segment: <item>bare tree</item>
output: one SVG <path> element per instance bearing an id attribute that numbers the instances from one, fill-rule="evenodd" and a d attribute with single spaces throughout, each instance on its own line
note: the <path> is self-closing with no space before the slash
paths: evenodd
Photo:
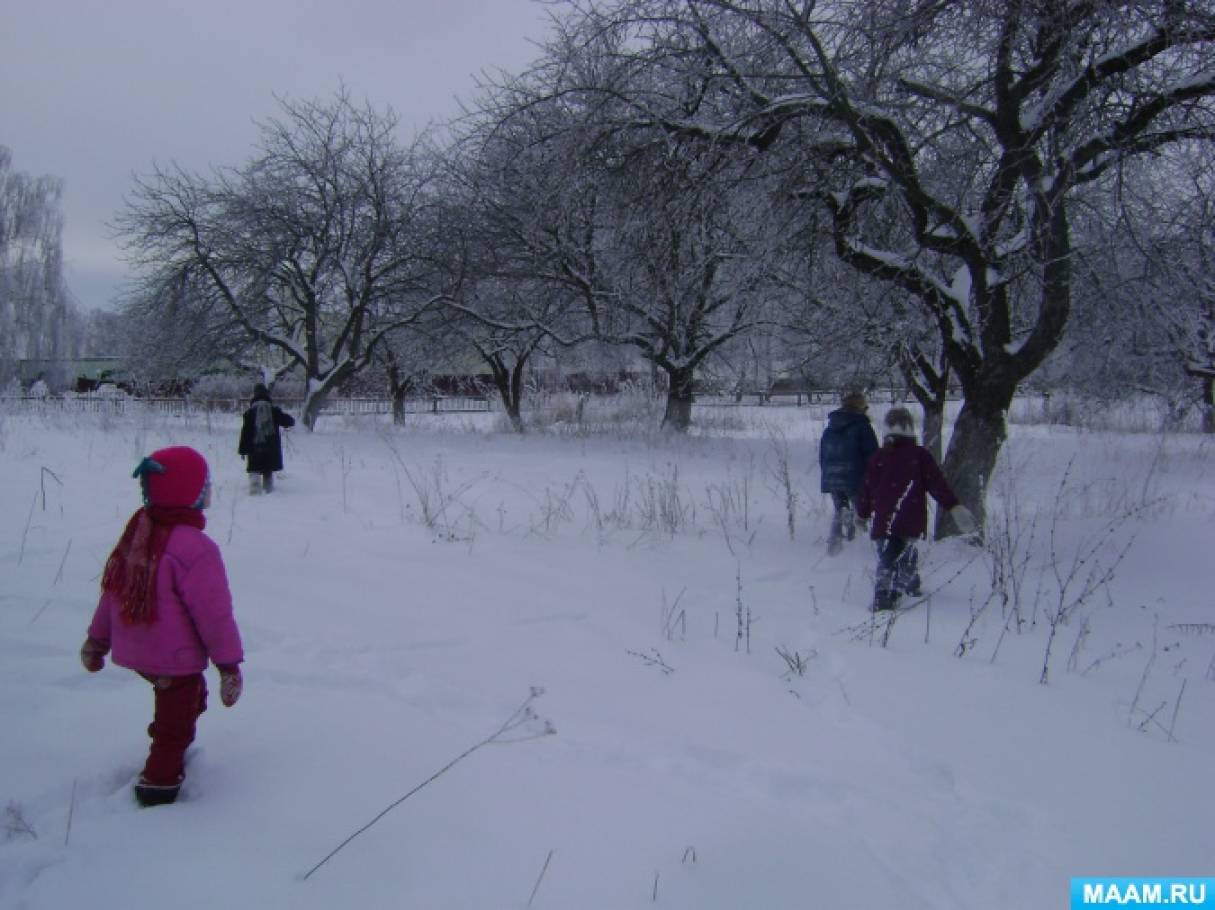
<path id="1" fill-rule="evenodd" d="M 17 360 L 25 358 L 48 359 L 67 357 L 79 352 L 83 325 L 64 283 L 62 268 L 62 180 L 49 176 L 34 177 L 13 169 L 10 149 L 0 145 L 0 381 L 14 376 Z"/>
<path id="2" fill-rule="evenodd" d="M 495 87 L 483 104 L 491 145 L 504 145 L 511 153 L 492 158 L 500 173 L 512 175 L 499 185 L 526 188 L 527 198 L 516 194 L 505 226 L 517 255 L 513 265 L 552 288 L 552 293 L 530 295 L 542 303 L 548 336 L 566 345 L 589 341 L 630 349 L 666 379 L 667 395 L 663 426 L 682 432 L 690 425 L 695 373 L 718 350 L 756 325 L 763 310 L 771 249 L 782 239 L 778 208 L 760 185 L 763 176 L 752 173 L 752 156 L 728 145 L 714 147 L 659 131 L 633 133 L 615 128 L 611 94 L 567 93 L 569 75 L 602 73 L 608 81 L 628 76 L 612 75 L 620 45 L 619 36 L 598 36 L 586 43 L 570 35 L 557 35 L 545 60 L 524 76 Z"/>
<path id="3" fill-rule="evenodd" d="M 524 432 L 525 428 L 522 412 L 528 366 L 536 354 L 542 352 L 548 337 L 546 311 L 560 306 L 553 291 L 539 283 L 484 278 L 469 283 L 461 294 L 459 307 L 452 324 L 454 332 L 474 351 L 489 371 L 511 426 L 517 432 Z M 517 322 L 520 314 L 530 314 L 524 322 Z M 543 301 L 548 301 L 554 305 L 546 309 Z"/>
<path id="4" fill-rule="evenodd" d="M 185 267 L 175 273 L 165 269 L 146 274 L 129 288 L 122 299 L 111 334 L 111 342 L 116 346 L 106 352 L 122 354 L 133 379 L 145 382 L 184 379 L 225 365 L 242 371 L 253 371 L 265 363 L 267 352 L 258 350 L 255 343 L 216 296 L 215 287 L 209 278 L 196 269 Z"/>
<path id="5" fill-rule="evenodd" d="M 1163 167 L 1160 160 L 1153 162 L 1154 180 L 1149 181 L 1138 203 L 1150 213 L 1135 236 L 1136 246 L 1148 262 L 1147 279 L 1137 301 L 1139 309 L 1164 337 L 1168 360 L 1197 386 L 1203 433 L 1215 433 L 1215 172 L 1206 149 L 1194 149 L 1194 154 L 1174 156 L 1173 167 Z"/>
<path id="6" fill-rule="evenodd" d="M 1215 261 L 1215 187 L 1210 159 L 1203 147 L 1182 145 L 1147 159 L 1124 164 L 1117 182 L 1086 193 L 1073 215 L 1074 282 L 1073 311 L 1064 340 L 1036 377 L 1038 386 L 1054 391 L 1075 392 L 1087 399 L 1113 402 L 1131 395 L 1155 399 L 1167 408 L 1164 426 L 1174 426 L 1197 406 L 1203 429 L 1214 429 L 1211 403 L 1215 361 L 1212 333 L 1215 322 L 1215 296 L 1210 277 Z"/>
<path id="7" fill-rule="evenodd" d="M 602 339 L 631 346 L 666 375 L 668 392 L 663 426 L 681 432 L 690 426 L 696 370 L 721 346 L 758 326 L 768 297 L 777 292 L 769 284 L 771 264 L 780 245 L 784 218 L 749 171 L 750 162 L 729 148 L 706 148 L 676 140 L 627 152 L 610 185 L 611 221 L 605 253 L 600 258 L 611 292 L 591 300 L 602 310 L 611 309 L 610 330 L 604 312 L 591 313 Z"/>
<path id="8" fill-rule="evenodd" d="M 438 308 L 405 329 L 391 334 L 376 350 L 374 364 L 362 378 L 363 383 L 382 382 L 387 389 L 392 405 L 393 422 L 399 425 L 405 423 L 407 400 L 412 397 L 420 397 L 432 392 L 431 380 L 434 374 L 443 372 L 458 356 L 461 344 L 451 331 L 447 314 Z"/>
<path id="9" fill-rule="evenodd" d="M 155 284 L 164 285 L 183 273 L 208 290 L 198 298 L 222 309 L 252 343 L 280 354 L 283 369 L 300 369 L 306 380 L 304 425 L 313 427 L 328 392 L 369 365 L 379 344 L 444 296 L 426 252 L 430 232 L 429 157 L 420 142 L 406 149 L 396 140 L 397 117 L 355 104 L 343 88 L 330 102 L 280 100 L 281 116 L 262 125 L 259 153 L 243 167 L 219 169 L 206 178 L 176 168 L 160 168 L 138 182 L 119 223 L 134 263 Z"/>
<path id="10" fill-rule="evenodd" d="M 561 234 L 580 211 L 576 194 L 562 192 L 571 187 L 569 163 L 561 160 L 559 143 L 548 144 L 553 112 L 537 109 L 525 113 L 514 105 L 515 89 L 510 85 L 485 88 L 476 105 L 455 125 L 456 139 L 446 151 L 442 234 L 445 239 L 439 256 L 458 291 L 447 304 L 447 330 L 481 361 L 491 376 L 513 430 L 524 432 L 522 409 L 529 363 L 548 344 L 575 345 L 566 316 L 573 299 L 587 291 L 562 271 Z"/>

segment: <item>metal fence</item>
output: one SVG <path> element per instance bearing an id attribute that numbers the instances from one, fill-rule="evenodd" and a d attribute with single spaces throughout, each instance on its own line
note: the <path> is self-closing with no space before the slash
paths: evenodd
<path id="1" fill-rule="evenodd" d="M 785 394 L 757 393 L 724 394 L 720 395 L 700 394 L 695 397 L 694 403 L 699 406 L 710 407 L 775 406 L 782 407 L 798 407 L 809 405 L 834 403 L 838 401 L 838 393 L 830 391 L 812 392 Z"/>
<path id="2" fill-rule="evenodd" d="M 695 405 L 709 407 L 754 406 L 799 407 L 810 405 L 817 406 L 839 406 L 841 393 L 836 389 L 823 389 L 798 392 L 753 392 L 722 394 L 698 394 L 695 399 Z M 866 396 L 871 403 L 893 404 L 911 401 L 908 391 L 902 388 L 879 388 L 866 391 Z M 960 392 L 951 391 L 946 398 L 951 401 L 960 400 Z"/>

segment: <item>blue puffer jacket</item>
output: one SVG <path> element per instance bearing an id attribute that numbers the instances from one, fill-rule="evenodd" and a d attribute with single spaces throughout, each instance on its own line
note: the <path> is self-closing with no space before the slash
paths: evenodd
<path id="1" fill-rule="evenodd" d="M 869 419 L 865 414 L 846 409 L 838 409 L 828 415 L 828 424 L 820 440 L 819 459 L 821 471 L 821 492 L 826 493 L 838 492 L 853 495 L 859 492 L 863 483 L 866 466 L 870 457 L 878 448 L 878 441 Z"/>

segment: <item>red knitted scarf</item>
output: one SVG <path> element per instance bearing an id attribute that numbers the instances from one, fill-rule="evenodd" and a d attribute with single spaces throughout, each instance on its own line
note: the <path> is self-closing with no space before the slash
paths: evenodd
<path id="1" fill-rule="evenodd" d="M 103 572 L 101 584 L 102 590 L 118 598 L 120 602 L 120 617 L 127 624 L 142 623 L 149 624 L 155 620 L 157 570 L 171 531 L 176 526 L 182 524 L 205 529 L 205 517 L 200 508 L 153 506 L 138 509 L 130 518 L 120 539 L 108 559 Z"/>

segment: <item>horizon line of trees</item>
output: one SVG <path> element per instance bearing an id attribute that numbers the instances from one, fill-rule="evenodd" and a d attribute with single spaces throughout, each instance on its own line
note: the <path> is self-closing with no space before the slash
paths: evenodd
<path id="1" fill-rule="evenodd" d="M 119 311 L 133 351 L 154 371 L 172 373 L 222 361 L 271 381 L 292 371 L 306 383 L 303 423 L 311 428 L 327 395 L 355 376 L 379 374 L 395 400 L 409 394 L 432 364 L 471 356 L 485 366 L 516 429 L 523 431 L 527 372 L 538 358 L 640 361 L 665 381 L 664 427 L 688 429 L 697 375 L 745 376 L 775 362 L 837 378 L 838 385 L 870 385 L 896 375 L 925 409 L 925 436 L 940 438 L 946 390 L 960 386 L 964 404 L 945 448 L 944 469 L 962 500 L 981 519 L 987 485 L 1006 435 L 1005 412 L 1022 384 L 1147 391 L 1203 407 L 1204 429 L 1215 433 L 1215 164 L 1215 12 L 1202 2 L 1105 0 L 819 0 L 570 0 L 552 8 L 551 31 L 528 71 L 489 78 L 452 123 L 404 140 L 395 113 L 355 100 L 344 85 L 328 100 L 281 99 L 248 160 L 200 174 L 169 165 L 138 179 L 117 224 L 139 279 Z"/>

